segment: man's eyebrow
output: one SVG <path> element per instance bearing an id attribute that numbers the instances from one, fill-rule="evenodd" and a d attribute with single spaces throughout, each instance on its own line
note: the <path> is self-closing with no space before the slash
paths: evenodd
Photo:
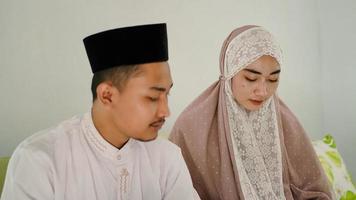
<path id="1" fill-rule="evenodd" d="M 262 73 L 252 69 L 243 69 L 245 70 L 252 73 L 262 75 Z M 281 70 L 279 69 L 275 71 L 269 74 L 271 75 L 280 73 Z"/>
<path id="2" fill-rule="evenodd" d="M 154 86 L 152 87 L 150 87 L 150 89 L 155 90 L 160 92 L 164 92 L 168 90 L 164 87 Z M 173 87 L 173 83 L 172 83 L 169 89 Z"/>

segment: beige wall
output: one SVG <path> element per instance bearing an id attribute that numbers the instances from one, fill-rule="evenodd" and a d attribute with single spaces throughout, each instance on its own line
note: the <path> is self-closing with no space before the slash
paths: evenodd
<path id="1" fill-rule="evenodd" d="M 352 173 L 354 181 L 356 177 L 356 158 L 355 154 L 356 146 L 356 72 L 356 24 L 356 2 L 352 0 L 335 1 L 329 0 L 319 0 L 320 20 L 321 66 L 323 91 L 322 90 L 323 106 L 323 132 L 332 133 L 335 137 L 337 146 L 346 163 L 349 170 Z"/>

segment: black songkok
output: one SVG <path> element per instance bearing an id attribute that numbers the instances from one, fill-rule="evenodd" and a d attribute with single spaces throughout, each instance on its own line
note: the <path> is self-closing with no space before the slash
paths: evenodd
<path id="1" fill-rule="evenodd" d="M 93 73 L 113 67 L 125 65 L 141 64 L 146 63 L 168 61 L 168 46 L 167 39 L 166 24 L 162 23 L 163 24 L 151 24 L 119 28 L 97 33 L 87 37 L 83 40 Z"/>

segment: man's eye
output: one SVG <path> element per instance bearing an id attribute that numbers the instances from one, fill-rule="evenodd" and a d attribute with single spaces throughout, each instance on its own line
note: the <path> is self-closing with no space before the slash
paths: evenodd
<path id="1" fill-rule="evenodd" d="M 158 101 L 158 98 L 154 97 L 148 97 L 149 100 L 153 102 Z"/>
<path id="2" fill-rule="evenodd" d="M 278 82 L 278 79 L 269 79 L 270 82 Z"/>

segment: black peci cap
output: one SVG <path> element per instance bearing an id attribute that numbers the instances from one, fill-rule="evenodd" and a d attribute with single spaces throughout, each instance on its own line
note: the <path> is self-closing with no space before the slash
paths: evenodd
<path id="1" fill-rule="evenodd" d="M 147 63 L 168 61 L 168 46 L 166 26 L 165 22 L 160 24 L 151 24 L 120 28 L 97 33 L 87 37 L 83 40 L 87 54 L 93 73 L 113 67 L 124 65 L 140 64 Z"/>

